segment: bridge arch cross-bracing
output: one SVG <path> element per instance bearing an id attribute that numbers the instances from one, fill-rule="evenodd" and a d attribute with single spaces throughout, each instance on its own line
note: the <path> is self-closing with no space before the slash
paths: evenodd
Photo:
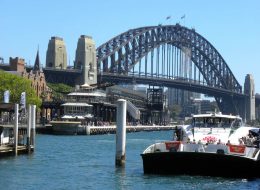
<path id="1" fill-rule="evenodd" d="M 242 92 L 242 88 L 223 58 L 213 45 L 193 29 L 186 28 L 178 24 L 174 25 L 162 25 L 138 28 L 129 30 L 111 39 L 97 48 L 97 57 L 98 67 L 100 74 L 101 81 L 111 81 L 115 83 L 121 82 L 128 83 L 132 83 L 149 84 L 188 90 L 214 96 L 222 112 L 237 114 L 242 114 L 243 108 L 238 106 L 237 101 L 243 101 L 245 96 Z"/>

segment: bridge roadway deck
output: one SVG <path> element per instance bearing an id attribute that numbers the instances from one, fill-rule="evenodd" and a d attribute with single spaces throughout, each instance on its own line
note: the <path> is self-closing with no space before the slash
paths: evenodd
<path id="1" fill-rule="evenodd" d="M 227 96 L 233 96 L 239 98 L 245 98 L 247 95 L 225 89 L 213 87 L 208 85 L 203 85 L 199 83 L 191 82 L 179 79 L 171 79 L 156 77 L 147 76 L 131 75 L 124 75 L 107 73 L 103 73 L 101 76 L 101 82 L 110 81 L 108 82 L 113 82 L 114 84 L 123 83 L 129 83 L 144 84 L 161 86 L 168 87 L 176 88 L 200 93 L 207 94 L 211 96 L 220 96 L 218 97 Z"/>

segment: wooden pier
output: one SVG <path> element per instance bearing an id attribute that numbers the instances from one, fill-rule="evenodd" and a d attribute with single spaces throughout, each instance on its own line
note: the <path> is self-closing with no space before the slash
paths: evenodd
<path id="1" fill-rule="evenodd" d="M 0 146 L 0 158 L 2 158 L 8 156 L 15 156 L 15 151 L 13 145 L 4 145 Z M 26 154 L 30 153 L 28 151 L 28 147 L 25 145 L 18 145 L 17 148 L 17 155 Z M 31 145 L 30 149 L 32 149 L 29 151 L 33 152 L 34 149 Z"/>
<path id="2" fill-rule="evenodd" d="M 6 142 L 2 144 L 0 144 L 0 158 L 8 156 L 14 156 L 16 155 L 15 151 L 14 132 L 13 125 L 1 125 L 0 128 L 3 130 L 8 131 L 8 137 L 6 137 L 8 142 Z M 27 131 L 28 129 L 26 125 L 20 125 L 18 129 L 17 151 L 17 155 L 23 154 L 27 154 L 34 151 L 34 148 L 32 144 L 32 136 L 30 139 L 30 147 L 28 147 L 27 137 L 28 137 Z M 0 138 L 1 140 L 1 136 Z"/>
<path id="3" fill-rule="evenodd" d="M 175 126 L 126 126 L 126 132 L 129 133 L 133 132 L 150 131 L 166 131 L 175 129 Z M 116 126 L 94 126 L 96 127 L 90 126 L 90 133 L 89 135 L 109 134 L 115 134 L 116 132 Z"/>
<path id="4" fill-rule="evenodd" d="M 24 154 L 28 153 L 29 154 L 34 151 L 35 147 L 35 139 L 36 127 L 35 123 L 36 119 L 36 106 L 34 105 L 29 105 L 27 121 L 27 124 L 22 125 L 19 121 L 19 105 L 15 103 L 14 108 L 14 119 L 11 125 L 4 125 L 3 122 L 0 126 L 0 158 L 7 156 L 15 156 L 20 154 Z"/>
<path id="5" fill-rule="evenodd" d="M 36 129 L 39 133 L 49 134 L 60 135 L 94 135 L 111 134 L 115 134 L 116 132 L 116 125 L 108 126 L 89 126 L 81 125 L 77 127 L 73 126 L 64 126 L 64 130 L 62 126 L 57 127 L 47 124 L 44 128 L 40 127 L 40 131 Z M 176 127 L 176 125 L 164 126 L 155 125 L 151 126 L 144 126 L 138 125 L 136 126 L 126 126 L 126 131 L 127 133 L 145 131 L 163 131 L 174 130 Z"/>

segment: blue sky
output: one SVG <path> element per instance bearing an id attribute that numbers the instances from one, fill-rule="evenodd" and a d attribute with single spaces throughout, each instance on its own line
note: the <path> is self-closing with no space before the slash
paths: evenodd
<path id="1" fill-rule="evenodd" d="M 76 0 L 72 1 L 56 0 L 1 0 L 0 5 L 1 9 L 0 14 L 0 57 L 4 58 L 7 64 L 9 61 L 9 57 L 21 57 L 25 59 L 27 63 L 33 64 L 35 59 L 38 45 L 39 45 L 41 62 L 44 66 L 48 42 L 51 36 L 59 36 L 63 38 L 67 49 L 68 58 L 71 66 L 75 57 L 75 52 L 78 38 L 82 34 L 90 35 L 94 38 L 97 47 L 117 35 L 130 29 L 149 25 L 168 24 L 174 24 L 178 22 L 190 28 L 195 28 L 197 32 L 203 36 L 218 50 L 225 60 L 241 85 L 243 85 L 246 74 L 253 74 L 255 80 L 256 92 L 260 93 L 260 66 L 259 62 L 260 48 L 260 0 L 159 0 L 91 0 Z M 171 19 L 166 21 L 166 16 L 171 16 Z M 185 20 L 179 19 L 185 14 Z"/>

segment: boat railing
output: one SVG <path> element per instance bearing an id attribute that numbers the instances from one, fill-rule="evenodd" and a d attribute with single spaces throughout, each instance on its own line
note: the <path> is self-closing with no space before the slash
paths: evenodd
<path id="1" fill-rule="evenodd" d="M 202 144 L 183 144 L 183 150 L 180 151 L 189 152 L 205 152 L 204 148 Z"/>
<path id="2" fill-rule="evenodd" d="M 163 143 L 157 143 L 153 144 L 146 148 L 144 152 L 143 151 L 144 154 L 149 153 L 159 152 L 163 152 L 164 151 L 165 152 L 166 151 L 165 144 Z"/>
<path id="3" fill-rule="evenodd" d="M 207 144 L 209 145 L 205 145 L 205 152 L 212 153 L 217 153 L 218 150 L 223 150 L 223 153 L 227 153 L 228 151 L 228 147 L 226 145 L 220 144 Z"/>
<path id="4" fill-rule="evenodd" d="M 154 152 L 165 152 L 166 151 L 166 147 L 165 143 L 155 143 L 154 146 Z"/>
<path id="5" fill-rule="evenodd" d="M 251 147 L 252 148 L 246 148 L 245 154 L 247 156 L 245 157 L 254 158 L 257 152 L 258 150 L 259 152 L 259 149 Z"/>

